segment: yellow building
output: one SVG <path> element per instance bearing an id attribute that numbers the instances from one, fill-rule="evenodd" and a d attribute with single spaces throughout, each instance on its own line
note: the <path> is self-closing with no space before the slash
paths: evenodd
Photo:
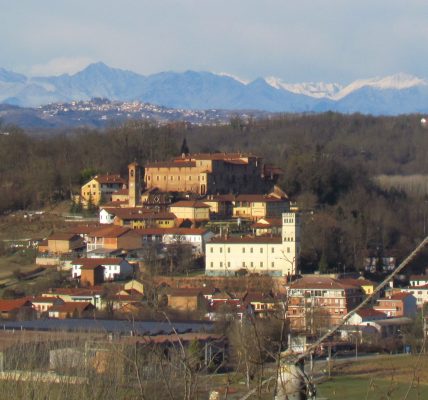
<path id="1" fill-rule="evenodd" d="M 181 201 L 171 204 L 169 208 L 171 213 L 175 215 L 178 220 L 189 220 L 193 222 L 204 222 L 210 220 L 210 206 L 200 201 L 186 200 L 185 201 Z"/>
<path id="2" fill-rule="evenodd" d="M 233 217 L 238 218 L 238 217 L 247 219 L 256 220 L 263 218 L 274 218 L 272 217 L 280 218 L 283 212 L 288 212 L 290 209 L 288 199 L 280 198 L 270 195 L 248 194 L 245 194 L 236 196 L 233 207 Z"/>
<path id="3" fill-rule="evenodd" d="M 108 174 L 106 175 L 102 175 L 96 176 L 88 182 L 81 187 L 81 193 L 80 193 L 82 204 L 85 208 L 90 201 L 93 205 L 98 205 L 102 202 L 108 202 L 112 201 L 112 195 L 116 192 L 126 187 L 126 180 L 119 175 L 115 174 Z"/>
<path id="4" fill-rule="evenodd" d="M 263 193 L 270 189 L 278 179 L 280 171 L 271 169 L 266 173 L 261 157 L 248 154 L 236 153 L 203 153 L 201 154 L 187 154 L 167 162 L 154 162 L 146 164 L 144 181 L 147 189 L 156 187 L 165 192 L 193 192 L 201 195 L 223 193 Z"/>
<path id="5" fill-rule="evenodd" d="M 68 253 L 80 248 L 84 247 L 84 242 L 82 238 L 78 235 L 73 233 L 67 233 L 59 232 L 51 235 L 47 240 L 48 243 L 47 248 L 48 252 L 58 254 L 63 254 Z"/>
<path id="6" fill-rule="evenodd" d="M 172 228 L 176 226 L 177 216 L 170 212 L 155 212 L 152 210 L 140 207 L 132 208 L 126 207 L 112 208 L 104 207 L 100 213 L 100 219 L 103 218 L 103 222 L 113 222 L 114 225 L 129 227 L 133 229 L 139 229 L 151 227 Z"/>

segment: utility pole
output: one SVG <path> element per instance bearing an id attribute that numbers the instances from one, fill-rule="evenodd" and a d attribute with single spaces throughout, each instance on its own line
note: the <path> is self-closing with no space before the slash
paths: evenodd
<path id="1" fill-rule="evenodd" d="M 328 377 L 331 378 L 331 343 L 329 343 L 328 348 Z"/>

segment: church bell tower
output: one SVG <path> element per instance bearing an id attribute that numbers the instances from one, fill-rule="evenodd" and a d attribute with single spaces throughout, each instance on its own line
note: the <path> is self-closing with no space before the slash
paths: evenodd
<path id="1" fill-rule="evenodd" d="M 128 203 L 129 207 L 135 207 L 141 204 L 141 170 L 140 166 L 136 161 L 128 165 L 128 171 L 129 177 L 128 175 L 129 190 L 128 188 L 129 198 Z"/>

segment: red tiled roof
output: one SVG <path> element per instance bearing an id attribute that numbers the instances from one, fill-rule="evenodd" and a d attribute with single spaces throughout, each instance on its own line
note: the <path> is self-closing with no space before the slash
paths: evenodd
<path id="1" fill-rule="evenodd" d="M 357 279 L 349 278 L 344 278 L 340 279 L 340 282 L 346 283 L 357 286 L 376 286 L 376 284 L 375 283 L 371 281 L 366 279 L 362 279 L 356 278 Z"/>
<path id="2" fill-rule="evenodd" d="M 316 277 L 306 277 L 299 279 L 295 281 L 290 284 L 290 288 L 313 289 L 357 289 L 358 286 L 347 283 L 340 280 L 329 277 L 323 276 L 318 276 Z"/>
<path id="3" fill-rule="evenodd" d="M 210 206 L 200 201 L 184 200 L 182 201 L 181 201 L 171 204 L 170 207 L 183 207 L 202 208 L 210 208 Z"/>
<path id="4" fill-rule="evenodd" d="M 47 297 L 41 296 L 35 296 L 37 297 L 33 297 L 31 300 L 32 303 L 50 303 L 52 304 L 62 300 L 54 296 L 50 297 L 46 296 Z"/>
<path id="5" fill-rule="evenodd" d="M 249 303 L 253 302 L 268 303 L 274 303 L 275 299 L 272 293 L 266 293 L 259 291 L 248 291 L 250 292 L 246 292 L 243 298 L 244 302 L 248 304 Z"/>
<path id="6" fill-rule="evenodd" d="M 70 240 L 79 238 L 79 236 L 77 234 L 68 232 L 57 232 L 48 237 L 48 240 L 65 240 L 70 241 Z"/>
<path id="7" fill-rule="evenodd" d="M 249 236 L 245 236 L 247 237 L 227 237 L 229 238 L 221 237 L 215 237 L 211 239 L 210 243 L 250 243 L 271 244 L 281 244 L 282 242 L 282 238 L 280 237 L 271 237 L 259 236 L 255 237 Z"/>
<path id="8" fill-rule="evenodd" d="M 108 175 L 103 175 L 95 176 L 95 178 L 93 178 L 101 184 L 112 183 L 126 184 L 126 180 L 122 178 L 119 174 L 106 174 Z"/>
<path id="9" fill-rule="evenodd" d="M 147 169 L 148 168 L 166 168 L 191 167 L 195 167 L 197 163 L 190 161 L 182 161 L 178 162 L 174 161 L 167 161 L 165 162 L 151 162 L 146 164 Z"/>
<path id="10" fill-rule="evenodd" d="M 23 298 L 7 300 L 0 300 L 0 312 L 9 312 L 17 310 L 25 306 L 31 306 L 31 300 L 27 297 L 23 297 Z"/>
<path id="11" fill-rule="evenodd" d="M 386 314 L 380 311 L 376 310 L 372 308 L 362 308 L 355 313 L 362 317 L 386 317 Z"/>
<path id="12" fill-rule="evenodd" d="M 248 153 L 193 153 L 195 154 L 191 154 L 187 155 L 185 159 L 190 160 L 233 160 L 244 159 L 250 157 L 257 157 Z M 183 158 L 176 158 L 177 161 Z"/>
<path id="13" fill-rule="evenodd" d="M 115 225 L 108 225 L 103 227 L 102 227 L 92 231 L 89 234 L 90 237 L 103 237 L 112 238 L 119 237 L 127 233 L 133 231 L 129 228 L 127 228 Z"/>
<path id="14" fill-rule="evenodd" d="M 76 225 L 72 225 L 67 228 L 67 231 L 71 233 L 78 234 L 87 234 L 95 229 L 97 229 L 101 227 L 102 225 L 98 223 L 91 223 L 93 224 Z"/>
<path id="15" fill-rule="evenodd" d="M 169 234 L 176 235 L 202 235 L 209 231 L 205 229 L 199 228 L 143 228 L 141 229 L 135 229 L 134 232 L 143 235 L 165 235 Z"/>
<path id="16" fill-rule="evenodd" d="M 88 308 L 93 308 L 94 306 L 89 302 L 64 302 L 64 304 L 56 305 L 52 306 L 49 311 L 59 312 L 72 313 L 76 311 L 78 312 L 82 312 L 86 310 Z"/>
<path id="17" fill-rule="evenodd" d="M 395 293 L 390 296 L 389 299 L 394 300 L 401 300 L 407 297 L 413 295 L 410 293 L 405 292 L 401 292 L 399 293 Z M 380 299 L 378 300 L 382 300 L 384 299 Z M 387 298 L 386 300 L 388 300 Z"/>

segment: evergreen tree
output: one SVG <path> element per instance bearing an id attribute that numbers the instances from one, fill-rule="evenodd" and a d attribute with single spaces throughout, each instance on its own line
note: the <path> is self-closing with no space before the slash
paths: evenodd
<path id="1" fill-rule="evenodd" d="M 184 138 L 181 146 L 181 154 L 185 154 L 186 155 L 190 153 L 189 147 L 188 147 L 186 138 Z"/>

